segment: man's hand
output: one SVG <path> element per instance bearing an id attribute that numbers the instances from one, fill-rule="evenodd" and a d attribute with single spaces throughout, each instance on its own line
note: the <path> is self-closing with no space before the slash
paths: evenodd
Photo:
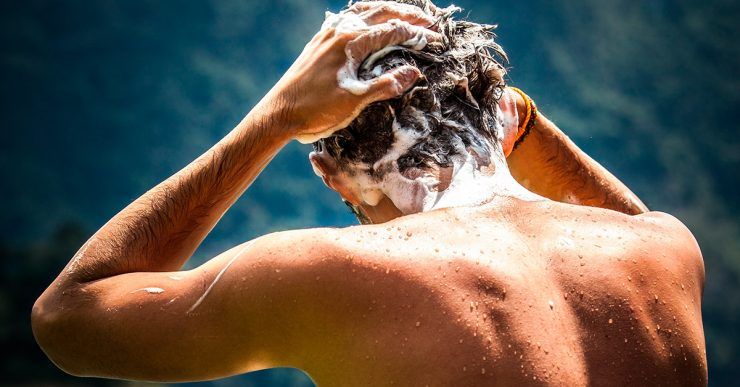
<path id="1" fill-rule="evenodd" d="M 499 102 L 499 107 L 502 113 L 502 121 L 503 133 L 502 148 L 505 156 L 510 156 L 517 138 L 518 129 L 520 124 L 520 120 L 527 114 L 519 109 L 524 109 L 524 102 L 518 94 L 509 88 L 506 88 Z"/>
<path id="2" fill-rule="evenodd" d="M 441 41 L 440 35 L 423 27 L 432 23 L 418 11 L 403 14 L 372 7 L 351 15 L 353 23 L 335 23 L 321 30 L 282 79 L 232 131 L 197 159 L 135 200 L 106 223 L 84 245 L 34 305 L 32 319 L 34 333 L 42 348 L 60 367 L 74 374 L 152 380 L 188 380 L 213 378 L 255 370 L 268 359 L 264 348 L 271 348 L 275 354 L 294 352 L 296 347 L 277 348 L 275 343 L 287 343 L 264 315 L 278 316 L 294 308 L 281 308 L 281 302 L 259 303 L 275 272 L 269 267 L 263 280 L 252 277 L 248 287 L 237 290 L 244 278 L 227 274 L 250 256 L 260 257 L 275 254 L 275 247 L 289 248 L 289 262 L 307 258 L 325 232 L 291 233 L 288 238 L 266 237 L 257 243 L 250 242 L 224 253 L 193 270 L 181 271 L 183 265 L 226 211 L 251 184 L 267 164 L 291 138 L 325 135 L 350 122 L 367 103 L 401 94 L 419 78 L 418 69 L 403 67 L 368 81 L 357 80 L 357 69 L 367 56 L 388 45 L 415 45 Z M 349 90 L 341 87 L 336 75 L 343 69 L 356 81 Z M 285 278 L 300 291 L 306 289 L 305 282 Z M 146 353 L 120 362 L 122 354 Z M 295 272 L 308 274 L 312 284 L 316 274 L 300 269 Z M 258 272 L 253 266 L 243 267 L 253 275 Z M 263 334 L 273 329 L 274 336 Z"/>
<path id="3" fill-rule="evenodd" d="M 441 35 L 427 28 L 433 24 L 435 20 L 416 7 L 399 4 L 394 8 L 383 3 L 370 3 L 356 6 L 339 14 L 330 14 L 320 31 L 309 42 L 295 62 L 268 95 L 274 106 L 283 106 L 288 136 L 305 143 L 312 142 L 325 137 L 346 126 L 370 103 L 398 96 L 412 86 L 421 75 L 419 70 L 411 66 L 403 66 L 369 80 L 358 80 L 357 72 L 363 61 L 371 54 L 388 46 L 399 45 L 420 47 L 431 43 L 440 44 L 443 40 Z"/>

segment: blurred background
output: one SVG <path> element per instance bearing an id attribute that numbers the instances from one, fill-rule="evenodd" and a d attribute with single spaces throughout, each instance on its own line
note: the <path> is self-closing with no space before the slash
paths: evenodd
<path id="1" fill-rule="evenodd" d="M 5 352 L 0 363 L 0 385 L 130 385 L 134 383 L 70 377 L 54 367 L 37 347 L 31 334 L 29 319 L 31 305 L 89 235 L 132 200 L 194 159 L 229 131 L 283 73 L 320 26 L 326 10 L 340 10 L 345 1 L 311 0 L 66 0 L 7 0 L 0 2 L 0 324 L 0 346 Z M 510 56 L 510 82 L 532 95 L 542 111 L 559 124 L 574 141 L 632 188 L 653 209 L 673 213 L 693 231 L 703 250 L 707 274 L 703 313 L 709 363 L 710 386 L 732 385 L 740 375 L 740 197 L 738 193 L 740 165 L 740 87 L 739 2 L 735 0 L 571 0 L 487 1 L 457 0 L 471 20 L 499 24 L 500 41 Z M 191 267 L 233 245 L 271 231 L 314 226 L 343 226 L 356 223 L 346 208 L 313 174 L 306 158 L 310 147 L 292 143 L 274 160 L 243 198 L 231 209 L 190 262 Z M 196 385 L 213 386 L 312 386 L 310 379 L 296 370 L 272 370 Z"/>

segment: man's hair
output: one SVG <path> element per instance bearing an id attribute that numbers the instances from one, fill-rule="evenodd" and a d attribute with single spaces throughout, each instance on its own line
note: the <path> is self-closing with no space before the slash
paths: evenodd
<path id="1" fill-rule="evenodd" d="M 490 160 L 489 142 L 495 144 L 500 120 L 496 107 L 504 86 L 505 70 L 502 63 L 507 58 L 501 47 L 494 41 L 493 26 L 455 19 L 451 16 L 461 9 L 452 7 L 430 11 L 430 0 L 394 0 L 398 2 L 416 6 L 435 17 L 437 31 L 444 36 L 444 44 L 430 45 L 419 51 L 409 48 L 398 48 L 373 63 L 364 63 L 359 70 L 359 79 L 370 79 L 390 69 L 405 65 L 416 66 L 423 75 L 412 88 L 397 98 L 370 104 L 345 128 L 313 144 L 316 150 L 324 150 L 335 159 L 340 167 L 348 170 L 361 163 L 369 167 L 370 177 L 382 177 L 382 172 L 372 170 L 371 166 L 389 152 L 397 138 L 394 125 L 415 132 L 415 143 L 397 159 L 399 173 L 411 168 L 424 168 L 436 165 L 444 167 L 450 166 L 452 157 L 471 151 L 484 160 Z"/>

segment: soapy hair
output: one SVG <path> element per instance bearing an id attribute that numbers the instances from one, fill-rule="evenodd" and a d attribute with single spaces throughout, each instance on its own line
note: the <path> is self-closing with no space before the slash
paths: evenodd
<path id="1" fill-rule="evenodd" d="M 316 151 L 324 150 L 337 161 L 337 166 L 355 174 L 358 165 L 364 165 L 363 170 L 371 177 L 382 178 L 383 171 L 375 171 L 371 166 L 390 151 L 394 143 L 399 140 L 399 130 L 414 132 L 415 143 L 397 158 L 398 171 L 402 174 L 410 168 L 426 169 L 433 166 L 448 167 L 452 165 L 451 158 L 468 151 L 486 165 L 490 161 L 491 153 L 490 144 L 496 143 L 501 120 L 496 106 L 503 90 L 505 70 L 502 64 L 506 59 L 505 51 L 494 41 L 493 26 L 452 18 L 461 8 L 453 7 L 434 10 L 429 0 L 394 0 L 398 2 L 416 6 L 435 18 L 437 31 L 445 37 L 442 44 L 430 44 L 421 50 L 403 47 L 397 47 L 381 58 L 368 58 L 359 70 L 359 78 L 364 80 L 373 78 L 395 67 L 410 65 L 417 67 L 423 75 L 412 88 L 399 97 L 370 104 L 345 128 L 313 144 Z"/>

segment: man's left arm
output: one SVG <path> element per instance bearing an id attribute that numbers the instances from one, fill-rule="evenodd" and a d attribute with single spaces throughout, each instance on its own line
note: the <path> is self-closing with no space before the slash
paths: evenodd
<path id="1" fill-rule="evenodd" d="M 515 115 L 520 123 L 528 117 L 534 121 L 513 150 L 514 140 L 508 141 L 507 162 L 513 176 L 524 186 L 531 191 L 556 201 L 605 208 L 632 215 L 643 213 L 649 211 L 645 204 L 620 180 L 582 150 L 557 126 L 534 108 L 534 103 L 523 93 L 517 92 L 507 88 L 506 96 L 500 105 L 509 116 Z M 507 100 L 513 102 L 517 107 L 507 106 Z"/>

